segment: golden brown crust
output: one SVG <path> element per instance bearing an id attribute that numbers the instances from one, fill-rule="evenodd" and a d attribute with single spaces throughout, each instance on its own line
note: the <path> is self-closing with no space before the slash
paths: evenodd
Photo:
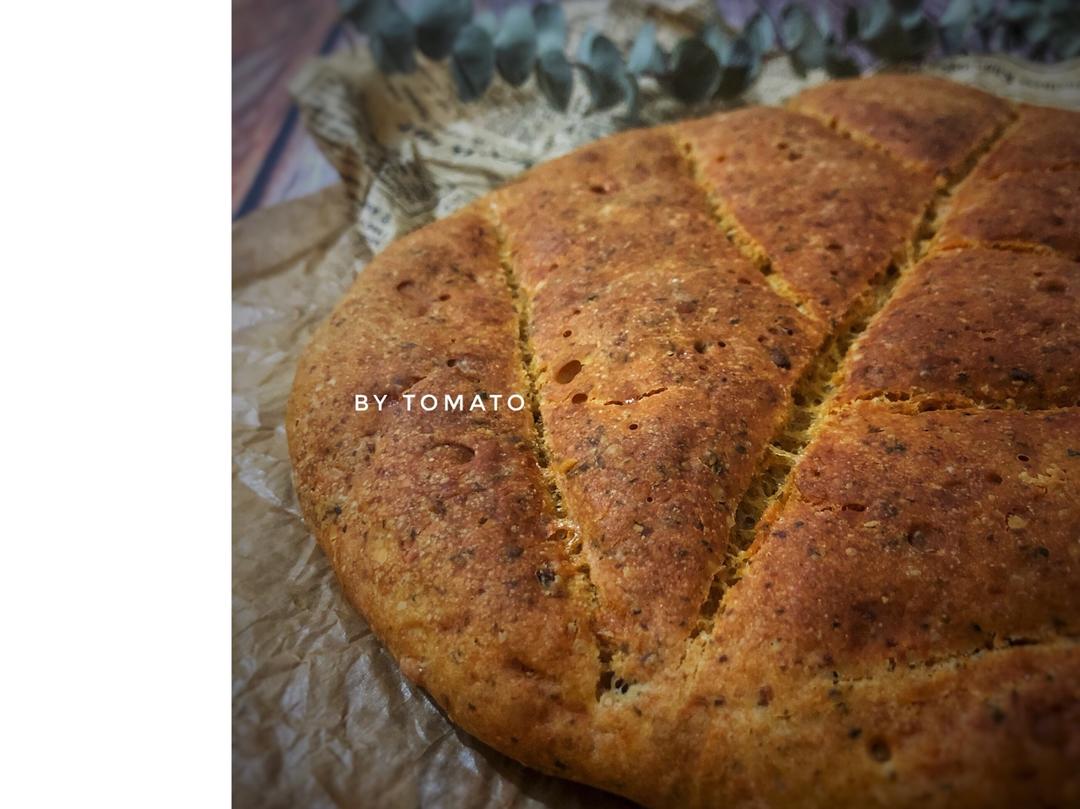
<path id="1" fill-rule="evenodd" d="M 838 672 L 841 679 L 857 678 L 979 650 L 1080 632 L 1080 548 L 1077 544 L 1080 510 L 1080 409 L 1032 413 L 998 410 L 946 410 L 911 414 L 886 403 L 859 402 L 826 423 L 794 470 L 787 499 L 758 535 L 747 574 L 728 594 L 716 632 L 721 653 L 752 658 L 765 670 L 803 669 L 811 673 Z"/>
<path id="2" fill-rule="evenodd" d="M 720 127 L 713 118 L 679 125 L 678 135 L 697 165 L 699 176 L 738 234 L 773 272 L 780 276 L 821 319 L 841 323 L 847 321 L 873 286 L 891 268 L 903 263 L 934 190 L 929 178 L 909 171 L 885 155 L 835 134 L 812 118 L 777 109 L 758 106 L 726 115 Z"/>
<path id="3" fill-rule="evenodd" d="M 507 238 L 508 259 L 530 308 L 540 408 L 555 474 L 599 599 L 602 638 L 613 657 L 614 676 L 625 685 L 679 657 L 716 571 L 727 552 L 735 508 L 744 493 L 765 446 L 788 413 L 790 391 L 823 337 L 819 327 L 770 290 L 755 268 L 726 242 L 671 139 L 662 131 L 642 131 L 611 138 L 552 163 L 494 196 L 494 206 Z"/>
<path id="4" fill-rule="evenodd" d="M 505 411 L 468 414 L 406 412 L 400 393 L 518 392 L 525 388 L 516 337 L 517 320 L 499 263 L 494 233 L 480 217 L 465 212 L 393 243 L 362 275 L 316 335 L 298 370 L 287 418 L 298 495 L 306 517 L 334 565 L 349 597 L 378 629 L 410 678 L 427 688 L 454 719 L 511 754 L 523 742 L 514 729 L 530 725 L 533 745 L 549 744 L 548 760 L 572 758 L 574 742 L 560 728 L 593 707 L 597 653 L 584 608 L 559 587 L 569 571 L 564 547 L 554 538 L 558 523 L 532 453 L 532 424 L 528 414 Z M 382 413 L 353 411 L 353 395 L 391 393 L 394 403 Z"/>
<path id="5" fill-rule="evenodd" d="M 1080 714 L 1075 684 L 1080 673 L 1080 646 L 1066 642 L 971 654 L 863 679 L 846 680 L 828 675 L 797 680 L 775 673 L 764 681 L 759 671 L 743 669 L 714 655 L 700 669 L 698 703 L 709 716 L 710 735 L 697 756 L 695 806 L 735 805 L 801 807 L 956 807 L 1073 806 L 1080 797 L 1080 753 L 1075 730 Z"/>
<path id="6" fill-rule="evenodd" d="M 989 94 L 932 76 L 882 74 L 868 78 L 832 82 L 801 92 L 790 104 L 793 109 L 816 117 L 862 141 L 882 148 L 904 163 L 924 172 L 948 178 L 958 175 L 981 144 L 985 143 L 1013 116 L 1008 103 Z"/>
<path id="7" fill-rule="evenodd" d="M 1080 410 L 909 412 L 903 405 L 860 402 L 831 416 L 795 469 L 786 499 L 767 515 L 742 578 L 728 590 L 711 636 L 688 657 L 695 670 L 686 701 L 710 717 L 696 767 L 700 804 L 746 802 L 790 806 L 1011 806 L 1035 800 L 1046 805 L 1070 805 L 1080 794 L 1080 745 L 1074 728 L 1080 715 L 1077 578 L 1080 495 Z"/>
<path id="8" fill-rule="evenodd" d="M 1080 260 L 1080 113 L 1040 107 L 1023 106 L 1016 121 L 958 190 L 934 242 L 943 249 L 983 244 L 995 248 L 1033 251 L 1057 251 L 1074 260 Z"/>
<path id="9" fill-rule="evenodd" d="M 1075 389 L 1076 342 L 1052 329 L 1076 320 L 1076 266 L 1062 258 L 986 250 L 934 253 L 902 281 L 899 294 L 861 342 L 836 403 L 821 410 L 781 495 L 766 510 L 752 548 L 741 548 L 732 521 L 763 488 L 766 460 L 803 447 L 784 438 L 838 336 L 886 294 L 885 269 L 912 254 L 938 171 L 966 165 L 1001 112 L 977 93 L 973 127 L 957 150 L 938 149 L 935 131 L 867 146 L 792 111 L 745 110 L 659 130 L 618 135 L 539 168 L 484 201 L 394 243 L 367 267 L 313 339 L 298 369 L 286 420 L 299 502 L 347 593 L 401 664 L 467 732 L 536 768 L 622 793 L 650 806 L 1068 805 L 1080 799 L 1080 716 L 1077 578 L 1080 482 L 1080 410 L 921 410 L 971 402 L 1048 407 Z M 402 395 L 513 393 L 531 399 L 526 411 L 409 412 Z M 968 332 L 1003 342 L 1001 358 L 1035 376 L 1031 386 L 1013 392 Z M 967 367 L 969 388 L 950 388 L 947 365 L 918 352 L 927 341 L 945 342 Z M 884 116 L 878 88 L 843 90 L 852 121 Z M 358 393 L 391 395 L 384 412 L 353 410 Z M 971 92 L 936 89 L 932 103 L 964 109 Z M 1040 330 L 1009 322 L 1019 299 L 1039 315 Z M 916 402 L 850 401 L 879 393 Z M 948 320 L 976 324 L 953 335 Z"/>
<path id="10" fill-rule="evenodd" d="M 975 176 L 960 188 L 936 239 L 936 245 L 942 249 L 974 245 L 1025 250 L 1055 250 L 1075 260 L 1080 260 L 1080 169 L 1006 174 L 990 180 Z"/>
<path id="11" fill-rule="evenodd" d="M 1038 171 L 1050 171 L 1080 167 L 1080 112 L 1029 105 L 1020 105 L 1017 120 L 979 164 L 977 177 L 991 179 L 1007 173 Z"/>
<path id="12" fill-rule="evenodd" d="M 1080 405 L 1080 265 L 1060 257 L 1012 251 L 974 249 L 935 253 L 918 265 L 904 281 L 849 356 L 841 398 L 848 399 L 882 396 L 897 399 L 928 397 L 941 402 L 1021 406 L 1029 408 Z"/>

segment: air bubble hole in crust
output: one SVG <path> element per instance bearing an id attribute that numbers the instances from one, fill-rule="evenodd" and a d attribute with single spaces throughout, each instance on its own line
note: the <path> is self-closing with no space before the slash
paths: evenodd
<path id="1" fill-rule="evenodd" d="M 1066 286 L 1060 279 L 1048 279 L 1038 282 L 1036 289 L 1041 292 L 1054 295 L 1066 293 Z"/>
<path id="2" fill-rule="evenodd" d="M 569 384 L 578 374 L 582 368 L 582 364 L 577 360 L 573 360 L 563 365 L 556 373 L 555 380 L 560 384 Z"/>
<path id="3" fill-rule="evenodd" d="M 871 757 L 876 761 L 883 763 L 888 761 L 891 757 L 891 751 L 887 743 L 882 738 L 876 738 L 869 743 L 868 747 L 868 751 Z"/>
<path id="4" fill-rule="evenodd" d="M 411 280 L 404 280 L 399 283 L 395 287 L 398 292 L 403 292 L 414 285 L 414 282 Z"/>
<path id="5" fill-rule="evenodd" d="M 576 393 L 571 399 L 572 404 L 581 404 L 587 401 L 588 397 L 586 393 Z"/>
<path id="6" fill-rule="evenodd" d="M 455 442 L 447 442 L 433 447 L 431 452 L 433 457 L 437 459 L 444 459 L 452 463 L 461 464 L 467 463 L 475 457 L 475 450 L 463 444 Z"/>

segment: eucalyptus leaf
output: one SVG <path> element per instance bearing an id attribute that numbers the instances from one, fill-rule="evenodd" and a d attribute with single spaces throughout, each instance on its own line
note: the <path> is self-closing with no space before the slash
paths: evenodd
<path id="1" fill-rule="evenodd" d="M 766 54 L 773 49 L 776 41 L 776 33 L 772 22 L 768 15 L 761 11 L 757 11 L 748 21 L 744 30 L 745 37 L 758 55 Z"/>
<path id="2" fill-rule="evenodd" d="M 814 16 L 816 27 L 826 41 L 832 36 L 832 21 L 831 16 L 824 5 L 820 5 L 816 7 Z"/>
<path id="3" fill-rule="evenodd" d="M 1034 2 L 1010 2 L 1005 4 L 1001 11 L 1002 18 L 1009 21 L 1020 21 L 1039 16 L 1044 6 Z"/>
<path id="4" fill-rule="evenodd" d="M 859 14 L 857 6 L 850 6 L 846 11 L 844 17 L 843 26 L 845 41 L 850 41 L 859 37 Z"/>
<path id="5" fill-rule="evenodd" d="M 800 75 L 805 75 L 809 70 L 823 66 L 825 58 L 825 38 L 810 13 L 802 5 L 791 5 L 784 9 L 781 15 L 780 25 L 785 46 L 788 50 L 793 68 Z"/>
<path id="6" fill-rule="evenodd" d="M 974 16 L 978 21 L 983 22 L 989 19 L 995 12 L 997 4 L 997 0 L 974 0 L 973 5 Z"/>
<path id="7" fill-rule="evenodd" d="M 701 39 L 694 37 L 684 39 L 678 42 L 671 54 L 668 71 L 664 78 L 664 83 L 670 94 L 684 103 L 696 103 L 712 96 L 716 91 L 720 82 L 720 63 L 714 50 Z"/>
<path id="8" fill-rule="evenodd" d="M 579 62 L 584 71 L 586 83 L 595 110 L 608 109 L 626 98 L 629 94 L 629 76 L 618 49 L 609 38 L 594 31 L 587 31 L 579 49 Z"/>
<path id="9" fill-rule="evenodd" d="M 627 77 L 626 119 L 634 123 L 640 121 L 640 92 L 638 83 L 635 75 L 630 73 Z"/>
<path id="10" fill-rule="evenodd" d="M 1059 59 L 1069 59 L 1080 56 L 1080 30 L 1073 28 L 1073 29 L 1060 31 L 1052 37 L 1050 47 Z"/>
<path id="11" fill-rule="evenodd" d="M 780 29 L 780 38 L 782 46 L 788 50 L 794 50 L 806 35 L 806 28 L 813 20 L 804 6 L 796 5 L 785 6 L 781 12 L 779 25 Z"/>
<path id="12" fill-rule="evenodd" d="M 369 33 L 375 30 L 375 24 L 378 17 L 392 10 L 390 6 L 400 12 L 393 0 L 340 0 L 338 7 L 341 15 L 363 33 Z"/>
<path id="13" fill-rule="evenodd" d="M 411 25 L 407 27 L 393 27 L 388 30 L 380 30 L 369 34 L 369 46 L 373 57 L 380 71 L 388 75 L 396 73 L 412 73 L 417 66 L 414 54 L 415 41 Z"/>
<path id="14" fill-rule="evenodd" d="M 891 0 L 891 5 L 900 16 L 905 15 L 921 9 L 921 0 Z"/>
<path id="15" fill-rule="evenodd" d="M 367 4 L 366 0 L 338 0 L 338 8 L 339 12 L 342 17 L 355 25 L 359 26 L 360 21 L 363 17 Z"/>
<path id="16" fill-rule="evenodd" d="M 902 13 L 898 15 L 897 20 L 901 28 L 906 31 L 911 31 L 916 29 L 924 22 L 925 18 L 921 9 L 917 8 L 914 11 Z"/>
<path id="17" fill-rule="evenodd" d="M 733 66 L 721 67 L 718 85 L 714 95 L 720 98 L 727 99 L 736 98 L 746 90 L 749 84 L 749 74 L 746 70 Z"/>
<path id="18" fill-rule="evenodd" d="M 754 48 L 746 37 L 738 37 L 733 42 L 725 59 L 721 61 L 722 66 L 733 67 L 745 67 L 750 69 L 759 58 L 758 54 Z"/>
<path id="19" fill-rule="evenodd" d="M 565 15 L 561 5 L 549 2 L 542 2 L 534 6 L 532 11 L 534 24 L 537 32 L 537 49 L 540 54 L 550 51 L 562 51 L 566 41 L 566 24 Z"/>
<path id="20" fill-rule="evenodd" d="M 996 27 L 991 30 L 988 42 L 988 49 L 995 51 L 1002 50 L 1005 44 L 1006 30 L 1000 27 Z"/>
<path id="21" fill-rule="evenodd" d="M 715 95 L 727 99 L 738 97 L 748 86 L 760 67 L 760 56 L 746 38 L 741 37 L 734 41 L 727 57 L 721 64 L 719 80 Z"/>
<path id="22" fill-rule="evenodd" d="M 940 28 L 938 32 L 943 51 L 947 55 L 954 55 L 966 52 L 967 48 L 967 25 L 951 25 Z"/>
<path id="23" fill-rule="evenodd" d="M 473 23 L 481 28 L 494 38 L 499 27 L 494 12 L 487 10 L 476 15 L 473 19 Z"/>
<path id="24" fill-rule="evenodd" d="M 924 57 L 933 47 L 937 40 L 936 32 L 932 24 L 924 17 L 913 27 L 909 29 L 904 28 L 896 21 L 875 39 L 867 44 L 872 53 L 888 62 L 897 62 L 916 61 Z"/>
<path id="25" fill-rule="evenodd" d="M 536 57 L 536 44 L 537 34 L 531 11 L 527 6 L 522 5 L 509 8 L 494 39 L 496 66 L 500 75 L 512 86 L 519 86 L 524 83 L 532 72 Z"/>
<path id="26" fill-rule="evenodd" d="M 1033 18 L 1024 28 L 1023 33 L 1027 45 L 1036 45 L 1041 44 L 1048 40 L 1054 29 L 1054 25 L 1052 19 L 1044 16 Z"/>
<path id="27" fill-rule="evenodd" d="M 461 100 L 466 102 L 478 99 L 490 84 L 494 76 L 495 66 L 495 55 L 493 39 L 485 29 L 478 25 L 471 23 L 460 29 L 454 41 L 451 52 L 450 71 Z"/>
<path id="28" fill-rule="evenodd" d="M 415 25 L 417 46 L 423 55 L 436 60 L 445 58 L 455 45 L 457 34 L 472 17 L 472 0 L 417 0 L 411 7 L 410 15 Z"/>
<path id="29" fill-rule="evenodd" d="M 705 27 L 700 38 L 714 53 L 719 63 L 723 63 L 728 60 L 733 43 L 733 39 L 718 23 L 714 22 Z"/>
<path id="30" fill-rule="evenodd" d="M 917 25 L 906 32 L 907 48 L 907 60 L 912 61 L 920 61 L 928 56 L 937 42 L 937 32 L 932 23 L 924 17 Z"/>
<path id="31" fill-rule="evenodd" d="M 404 73 L 412 72 L 416 66 L 414 51 L 416 46 L 415 32 L 411 21 L 392 0 L 375 0 L 369 4 L 370 8 L 362 29 L 368 33 L 371 53 L 379 69 L 385 74 Z"/>
<path id="32" fill-rule="evenodd" d="M 762 54 L 756 50 L 747 37 L 743 36 L 734 41 L 727 59 L 721 62 L 722 69 L 746 67 L 746 78 L 744 84 L 744 89 L 755 79 L 760 72 L 762 64 Z M 722 74 L 722 83 L 724 78 Z"/>
<path id="33" fill-rule="evenodd" d="M 571 98 L 573 86 L 573 71 L 569 62 L 561 50 L 552 49 L 540 53 L 536 63 L 536 75 L 539 88 L 549 103 L 558 110 L 565 111 Z"/>
<path id="34" fill-rule="evenodd" d="M 826 49 L 824 61 L 824 66 L 829 75 L 835 78 L 846 78 L 860 75 L 859 65 L 850 54 L 835 44 L 830 44 Z"/>
<path id="35" fill-rule="evenodd" d="M 873 0 L 859 7 L 858 14 L 859 21 L 858 32 L 859 38 L 865 42 L 871 42 L 882 36 L 893 25 L 894 19 L 893 9 L 887 0 Z"/>
<path id="36" fill-rule="evenodd" d="M 974 15 L 974 0 L 952 0 L 949 4 L 938 20 L 939 25 L 944 27 L 959 26 L 967 27 L 970 23 Z"/>
<path id="37" fill-rule="evenodd" d="M 640 30 L 633 43 L 627 58 L 627 70 L 634 75 L 647 74 L 658 75 L 664 72 L 665 66 L 665 56 L 656 39 L 656 27 L 654 23 L 648 21 Z"/>
<path id="38" fill-rule="evenodd" d="M 593 42 L 599 36 L 599 32 L 589 25 L 583 32 L 578 44 L 577 52 L 576 56 L 579 63 L 587 64 L 591 58 Z"/>

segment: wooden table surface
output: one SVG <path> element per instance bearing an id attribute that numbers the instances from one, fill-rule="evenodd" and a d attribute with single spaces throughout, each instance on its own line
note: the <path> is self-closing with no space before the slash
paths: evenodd
<path id="1" fill-rule="evenodd" d="M 233 108 L 232 115 L 233 149 L 232 203 L 234 219 L 260 208 L 313 192 L 338 180 L 336 172 L 319 152 L 304 128 L 287 91 L 288 82 L 304 62 L 316 54 L 328 53 L 344 44 L 345 38 L 339 24 L 336 0 L 233 0 Z"/>

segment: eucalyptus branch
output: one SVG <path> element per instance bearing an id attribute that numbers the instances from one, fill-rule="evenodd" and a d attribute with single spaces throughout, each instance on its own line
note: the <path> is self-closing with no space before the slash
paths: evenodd
<path id="1" fill-rule="evenodd" d="M 416 50 L 431 60 L 447 60 L 460 100 L 469 101 L 482 97 L 496 76 L 517 87 L 534 75 L 541 93 L 555 109 L 566 110 L 572 94 L 575 73 L 581 76 L 596 111 L 625 103 L 630 117 L 637 116 L 641 79 L 655 80 L 661 91 L 686 104 L 740 96 L 750 87 L 767 59 L 785 56 L 799 75 L 821 68 L 834 77 L 853 76 L 874 65 L 921 62 L 931 56 L 969 52 L 974 44 L 982 49 L 1005 46 L 1017 54 L 1045 61 L 1056 61 L 1080 56 L 1080 4 L 1072 0 L 1025 0 L 1003 3 L 993 0 L 953 0 L 936 20 L 927 15 L 920 0 L 876 0 L 848 5 L 839 31 L 825 14 L 814 15 L 804 4 L 790 3 L 774 16 L 762 1 L 740 31 L 733 28 L 718 15 L 699 34 L 681 39 L 668 53 L 657 42 L 655 23 L 646 22 L 632 41 L 625 60 L 618 46 L 601 32 L 586 31 L 573 58 L 566 57 L 566 20 L 561 6 L 546 1 L 530 8 L 526 1 L 507 9 L 499 20 L 490 11 L 474 16 L 471 0 L 414 0 L 404 11 L 395 0 L 339 0 L 344 21 L 365 35 L 378 68 L 386 74 L 415 70 Z"/>

